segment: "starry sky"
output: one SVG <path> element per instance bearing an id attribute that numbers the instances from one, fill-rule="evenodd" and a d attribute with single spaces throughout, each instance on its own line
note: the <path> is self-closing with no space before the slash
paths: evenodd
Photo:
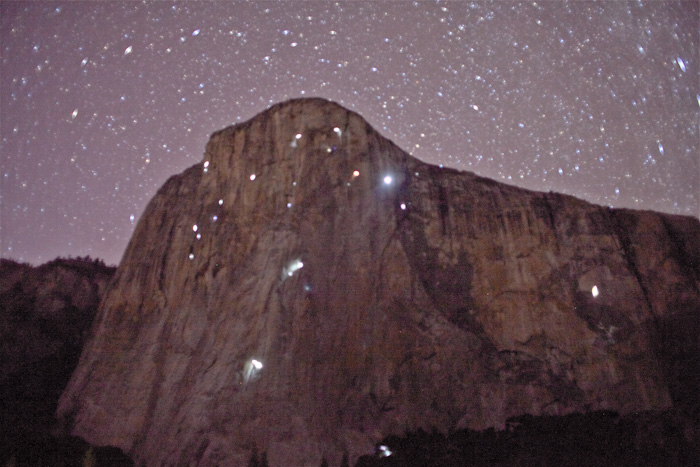
<path id="1" fill-rule="evenodd" d="M 567 193 L 598 204 L 700 216 L 700 60 L 699 1 L 691 1 L 356 1 L 211 1 L 0 1 L 1 40 L 0 109 L 0 256 L 39 265 L 58 256 L 88 256 L 117 264 L 147 203 L 167 178 L 200 161 L 210 133 L 250 118 L 277 102 L 301 96 L 329 98 L 362 115 L 374 128 L 420 160 L 464 170 L 529 189 Z"/>

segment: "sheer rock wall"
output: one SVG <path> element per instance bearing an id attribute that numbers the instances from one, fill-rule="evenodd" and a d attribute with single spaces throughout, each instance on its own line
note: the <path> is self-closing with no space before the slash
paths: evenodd
<path id="1" fill-rule="evenodd" d="M 697 352 L 700 293 L 700 223 L 694 218 L 601 207 L 564 195 L 533 192 L 418 161 L 378 134 L 359 115 L 322 99 L 301 99 L 278 104 L 249 121 L 212 134 L 202 162 L 167 181 L 144 212 L 97 317 L 93 333 L 58 408 L 68 430 L 94 444 L 119 446 L 141 464 L 246 465 L 253 451 L 266 453 L 270 466 L 319 465 L 322 457 L 337 465 L 345 451 L 353 458 L 372 452 L 378 439 L 407 430 L 502 427 L 508 417 L 523 414 L 556 414 L 603 409 L 625 412 L 666 408 L 683 403 L 700 388 L 684 367 L 669 370 L 668 361 Z M 683 346 L 668 346 L 678 332 L 683 333 Z"/>

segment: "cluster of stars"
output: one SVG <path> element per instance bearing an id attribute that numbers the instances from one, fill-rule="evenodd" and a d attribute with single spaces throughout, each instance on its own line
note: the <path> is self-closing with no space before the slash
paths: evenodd
<path id="1" fill-rule="evenodd" d="M 1 66 L 0 111 L 0 255 L 37 264 L 61 256 L 93 256 L 117 264 L 146 204 L 168 177 L 200 161 L 208 135 L 222 127 L 246 120 L 275 103 L 295 97 L 320 95 L 361 114 L 375 129 L 418 158 L 532 189 L 568 193 L 599 204 L 699 216 L 700 210 L 698 14 L 700 5 L 693 1 L 640 1 L 580 2 L 500 1 L 378 2 L 64 2 L 0 2 Z"/>

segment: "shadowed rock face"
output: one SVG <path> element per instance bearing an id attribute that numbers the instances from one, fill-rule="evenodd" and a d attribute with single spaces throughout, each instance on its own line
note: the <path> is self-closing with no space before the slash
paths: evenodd
<path id="1" fill-rule="evenodd" d="M 37 439 L 44 440 L 55 423 L 54 416 L 59 397 L 77 364 L 80 353 L 99 305 L 115 269 L 100 262 L 87 259 L 58 259 L 37 267 L 0 258 L 0 465 L 5 465 L 5 456 L 9 457 L 12 452 L 26 447 L 26 451 L 39 449 Z"/>
<path id="2" fill-rule="evenodd" d="M 58 408 L 69 430 L 94 444 L 119 446 L 142 464 L 245 465 L 253 452 L 265 452 L 270 465 L 319 465 L 323 456 L 337 466 L 346 451 L 352 460 L 372 451 L 377 440 L 406 430 L 502 427 L 508 417 L 526 413 L 555 415 L 603 408 L 625 413 L 688 404 L 689 391 L 697 392 L 699 382 L 686 374 L 695 365 L 690 357 L 672 369 L 667 362 L 698 353 L 700 223 L 694 218 L 603 208 L 568 196 L 533 192 L 417 161 L 377 133 L 358 115 L 322 99 L 301 99 L 276 105 L 248 122 L 212 134 L 203 162 L 168 180 L 145 210 L 98 314 L 96 326 Z M 680 331 L 684 344 L 668 346 Z"/>

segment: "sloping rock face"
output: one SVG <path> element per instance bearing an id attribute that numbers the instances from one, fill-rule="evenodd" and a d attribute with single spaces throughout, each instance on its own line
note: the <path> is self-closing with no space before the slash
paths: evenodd
<path id="1" fill-rule="evenodd" d="M 97 261 L 70 259 L 58 259 L 37 267 L 0 258 L 0 459 L 23 446 L 36 450 L 32 445 L 36 439 L 47 436 L 55 421 L 54 416 L 58 399 L 77 364 L 84 343 L 102 297 L 116 269 Z"/>
<path id="2" fill-rule="evenodd" d="M 319 465 L 323 457 L 337 466 L 345 452 L 353 459 L 374 451 L 374 444 L 384 436 L 422 428 L 444 430 L 503 426 L 508 417 L 526 413 L 553 415 L 604 408 L 624 412 L 667 408 L 687 401 L 689 390 L 698 391 L 698 381 L 685 373 L 695 365 L 691 358 L 669 370 L 667 360 L 698 353 L 700 226 L 698 219 L 599 207 L 568 196 L 533 192 L 417 161 L 377 133 L 358 115 L 322 99 L 300 99 L 278 104 L 249 121 L 212 134 L 203 161 L 169 180 L 149 204 L 118 268 L 114 284 L 103 301 L 89 342 L 58 408 L 69 430 L 94 444 L 119 446 L 140 464 L 247 465 L 252 452 L 265 453 L 270 466 Z M 665 342 L 681 331 L 684 344 L 670 348 Z"/>

